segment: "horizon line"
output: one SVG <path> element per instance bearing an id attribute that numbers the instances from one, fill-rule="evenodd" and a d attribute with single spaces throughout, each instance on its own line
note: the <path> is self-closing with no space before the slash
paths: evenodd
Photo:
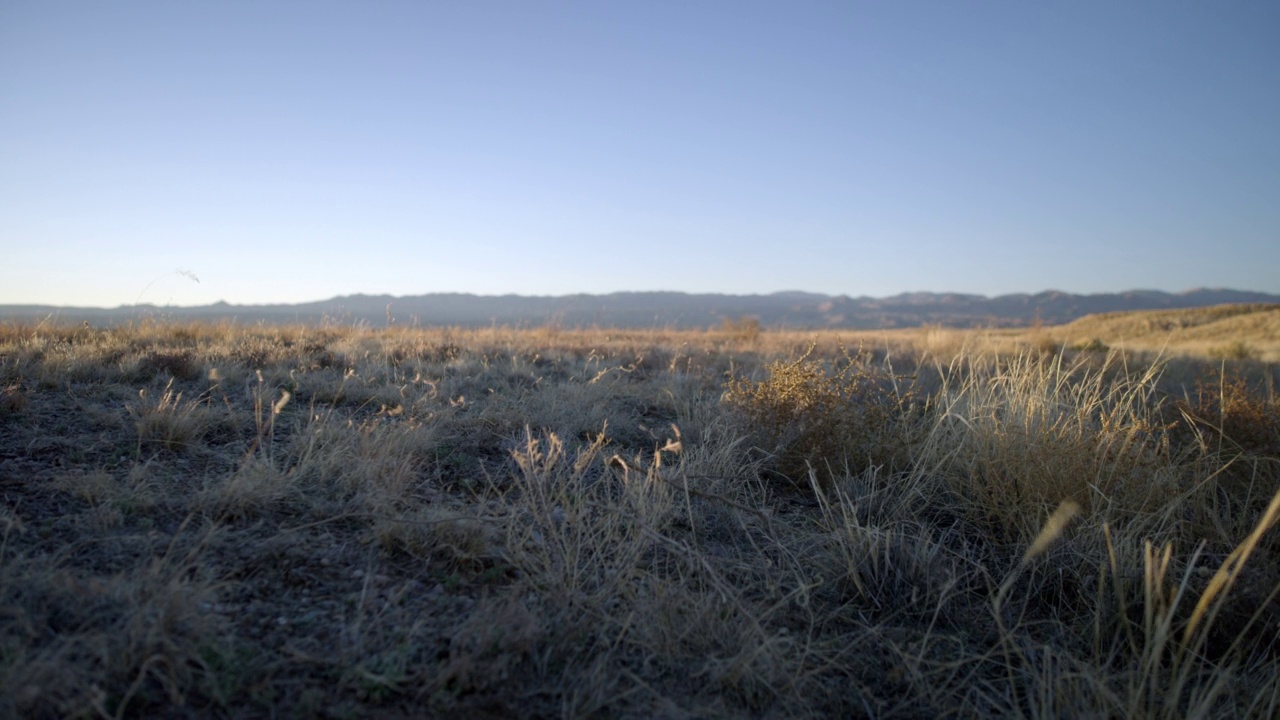
<path id="1" fill-rule="evenodd" d="M 833 299 L 845 298 L 850 299 L 890 300 L 905 296 L 931 295 L 936 296 L 957 296 L 990 300 L 1011 297 L 1031 297 L 1054 294 L 1088 297 L 1149 293 L 1176 296 L 1183 296 L 1201 292 L 1226 292 L 1275 296 L 1280 297 L 1280 293 L 1238 288 L 1201 286 L 1177 291 L 1149 288 L 1132 288 L 1115 291 L 1091 292 L 1074 292 L 1053 288 L 1032 292 L 1025 291 L 995 294 L 987 294 L 958 291 L 911 290 L 883 296 L 840 294 L 792 289 L 750 293 L 705 292 L 681 290 L 620 290 L 600 293 L 578 292 L 559 294 L 531 294 L 517 293 L 489 294 L 455 291 L 442 291 L 405 295 L 360 292 L 335 295 L 320 299 L 285 302 L 230 302 L 223 299 L 208 303 L 188 304 L 174 304 L 134 303 L 111 306 L 97 305 L 66 305 L 46 303 L 0 302 L 0 308 L 51 308 L 69 310 L 96 310 L 113 311 L 142 308 L 177 308 L 188 309 L 220 306 L 239 307 L 289 307 L 332 302 L 348 299 L 388 299 L 392 301 L 437 296 L 452 296 L 482 298 L 566 299 L 580 297 L 607 297 L 621 295 L 661 295 L 716 296 L 728 298 L 756 298 L 795 295 L 815 296 Z"/>

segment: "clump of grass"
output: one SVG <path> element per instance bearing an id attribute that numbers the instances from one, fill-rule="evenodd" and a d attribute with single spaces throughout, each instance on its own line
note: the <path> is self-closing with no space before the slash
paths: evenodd
<path id="1" fill-rule="evenodd" d="M 1201 543 L 1186 559 L 1175 554 L 1173 542 L 1161 543 L 1102 524 L 1098 529 L 1103 557 L 1095 559 L 1100 572 L 1094 577 L 1092 607 L 1077 615 L 1058 615 L 1055 621 L 1061 631 L 1073 624 L 1082 634 L 1073 652 L 1071 642 L 1029 642 L 1029 635 L 1041 636 L 1048 625 L 1027 616 L 1037 610 L 1028 601 L 1054 572 L 1070 571 L 1044 552 L 1049 544 L 1061 541 L 1064 527 L 1080 509 L 1069 501 L 1061 505 L 991 598 L 992 617 L 998 632 L 997 654 L 1003 664 L 1004 682 L 1021 690 L 1010 706 L 991 708 L 988 713 L 1026 717 L 1275 717 L 1280 699 L 1274 688 L 1276 664 L 1267 658 L 1267 636 L 1275 632 L 1261 607 L 1239 622 L 1224 622 L 1230 593 L 1247 561 L 1256 556 L 1259 540 L 1280 518 L 1280 497 L 1278 493 L 1247 535 L 1213 571 L 1211 555 Z M 1059 614 L 1071 605 L 1050 599 Z M 1266 605 L 1280 591 L 1280 586 L 1274 583 Z"/>
<path id="2" fill-rule="evenodd" d="M 777 361 L 764 366 L 770 377 L 760 382 L 737 376 L 726 384 L 723 400 L 757 448 L 765 452 L 774 470 L 786 479 L 805 486 L 811 468 L 816 470 L 821 485 L 828 485 L 833 473 L 847 466 L 857 471 L 870 465 L 901 466 L 920 398 L 910 389 L 900 389 L 895 379 L 847 354 L 831 368 L 811 358 L 813 347 L 793 361 Z"/>
<path id="3" fill-rule="evenodd" d="M 1280 399 L 1250 385 L 1241 375 L 1223 368 L 1213 373 L 1205 373 L 1196 381 L 1194 390 L 1176 402 L 1177 418 L 1175 437 L 1194 452 L 1199 452 L 1206 467 L 1218 467 L 1203 484 L 1196 511 L 1210 522 L 1219 537 L 1235 537 L 1247 528 L 1241 527 L 1242 514 L 1255 512 L 1280 485 Z"/>
<path id="4" fill-rule="evenodd" d="M 544 642 L 549 630 L 520 598 L 508 596 L 499 598 L 487 598 L 479 603 L 471 617 L 458 628 L 449 643 L 448 659 L 443 668 L 433 677 L 424 692 L 446 693 L 453 695 L 478 692 L 500 687 L 511 679 Z"/>
<path id="5" fill-rule="evenodd" d="M 122 520 L 125 513 L 151 509 L 157 502 L 157 492 L 152 479 L 148 477 L 149 465 L 145 463 L 134 467 L 123 477 L 116 477 L 105 471 L 70 474 L 56 478 L 53 485 L 57 488 L 87 502 L 94 508 L 99 519 L 117 516 Z"/>
<path id="6" fill-rule="evenodd" d="M 208 528 L 197 533 L 194 543 L 187 534 L 134 566 L 109 575 L 88 574 L 64 559 L 51 567 L 34 557 L 5 557 L 0 567 L 0 605 L 7 619 L 0 627 L 0 714 L 16 717 L 98 718 L 146 715 L 183 704 L 191 691 L 207 679 L 209 669 L 201 659 L 200 648 L 213 640 L 218 630 L 216 619 L 200 610 L 214 597 L 214 586 L 194 563 L 213 531 Z"/>
<path id="7" fill-rule="evenodd" d="M 181 381 L 191 381 L 199 378 L 205 373 L 202 364 L 193 351 L 185 349 L 165 349 L 146 352 L 137 360 L 136 364 L 127 375 L 134 380 L 148 380 L 163 375 Z"/>
<path id="8" fill-rule="evenodd" d="M 645 531 L 661 528 L 671 519 L 672 490 L 654 477 L 657 467 L 635 471 L 624 460 L 611 463 L 622 470 L 620 478 L 605 470 L 602 455 L 607 438 L 602 432 L 595 441 L 570 457 L 560 439 L 553 434 L 538 439 L 528 429 L 523 444 L 511 453 L 520 473 L 517 487 L 502 499 L 509 518 L 507 547 L 511 549 L 512 562 L 526 572 L 530 582 L 563 603 L 595 602 L 601 605 L 634 576 L 638 559 L 654 541 Z"/>
<path id="9" fill-rule="evenodd" d="M 228 477 L 207 487 L 201 497 L 201 507 L 212 516 L 230 520 L 256 517 L 281 508 L 298 494 L 297 479 L 286 471 L 282 471 L 274 462 L 260 455 L 250 457 Z"/>
<path id="10" fill-rule="evenodd" d="M 126 407 L 134 419 L 140 451 L 144 445 L 157 444 L 166 449 L 175 450 L 193 447 L 212 426 L 212 417 L 203 403 L 196 401 L 182 401 L 183 392 L 174 390 L 174 383 L 172 377 L 157 397 L 144 388 L 138 392 L 139 401 Z"/>
<path id="11" fill-rule="evenodd" d="M 0 388 L 0 417 L 19 415 L 27 406 L 28 398 L 18 383 L 13 383 Z"/>
<path id="12" fill-rule="evenodd" d="M 1185 563 L 1175 558 L 1171 542 L 1160 545 L 1143 539 L 1136 573 L 1129 567 L 1126 549 L 1121 547 L 1111 528 L 1104 525 L 1106 557 L 1099 577 L 1094 644 L 1097 657 L 1127 658 L 1112 677 L 1125 688 L 1117 699 L 1121 716 L 1167 718 L 1223 716 L 1232 712 L 1228 699 L 1234 691 L 1232 679 L 1245 677 L 1257 664 L 1268 643 L 1263 637 L 1275 631 L 1274 620 L 1266 622 L 1264 608 L 1280 593 L 1280 584 L 1273 583 L 1268 597 L 1241 618 L 1231 617 L 1231 591 L 1264 535 L 1280 520 L 1280 493 L 1276 493 L 1247 536 L 1221 562 L 1216 571 L 1208 565 L 1203 542 Z M 1257 694 L 1251 701 L 1261 717 L 1274 717 L 1280 698 L 1274 692 Z"/>
<path id="13" fill-rule="evenodd" d="M 1070 365 L 1060 356 L 1047 363 L 1028 353 L 1006 361 L 990 358 L 978 361 L 963 372 L 948 371 L 939 398 L 939 416 L 917 461 L 916 473 L 943 479 L 966 502 L 976 519 L 1022 538 L 1034 537 L 1047 510 L 1068 499 L 1089 511 L 1103 510 L 1132 517 L 1158 508 L 1182 490 L 1180 468 L 1169 447 L 1164 428 L 1149 402 L 1158 376 L 1158 368 L 1108 379 L 1107 367 L 1093 369 L 1083 357 Z"/>
<path id="14" fill-rule="evenodd" d="M 821 512 L 822 548 L 834 572 L 834 585 L 841 595 L 859 604 L 867 617 L 900 619 L 909 618 L 919 621 L 952 620 L 960 602 L 969 569 L 958 565 L 948 558 L 949 548 L 956 541 L 946 533 L 936 534 L 922 522 L 905 520 L 894 521 L 882 514 L 873 512 L 870 518 L 861 517 L 866 499 L 850 497 L 838 491 L 831 494 L 821 492 L 817 494 Z M 878 475 L 874 467 L 864 474 Z"/>
<path id="15" fill-rule="evenodd" d="M 461 511 L 436 508 L 425 508 L 411 513 L 387 511 L 373 517 L 373 531 L 380 544 L 389 550 L 404 552 L 413 557 L 427 561 L 434 560 L 446 563 L 450 568 L 479 569 L 492 557 L 495 544 L 492 527 L 487 525 L 484 518 L 478 518 Z"/>

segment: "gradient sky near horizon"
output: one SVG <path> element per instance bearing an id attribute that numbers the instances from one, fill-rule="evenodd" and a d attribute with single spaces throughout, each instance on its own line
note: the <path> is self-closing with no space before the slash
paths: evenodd
<path id="1" fill-rule="evenodd" d="M 354 293 L 407 295 L 435 292 L 554 295 L 632 290 L 750 293 L 790 290 L 878 296 L 921 290 L 996 294 L 1054 289 L 1081 293 L 1204 287 L 1280 292 L 1280 2 L 321 2 L 8 2 L 0 4 L 0 304 L 94 305 L 301 302 Z"/>

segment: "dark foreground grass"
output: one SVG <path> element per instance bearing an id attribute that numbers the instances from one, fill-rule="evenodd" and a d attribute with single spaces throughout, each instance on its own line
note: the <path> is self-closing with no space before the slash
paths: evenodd
<path id="1" fill-rule="evenodd" d="M 737 332 L 384 331 L 154 324 L 108 330 L 50 326 L 0 326 L 0 717 L 1275 717 L 1280 711 L 1280 557 L 1276 537 L 1280 418 L 1273 393 L 1222 364 L 1179 369 L 1180 383 L 1153 365 L 1099 352 L 993 354 L 969 345 L 940 358 L 894 347 L 847 353 L 830 334 L 815 338 Z"/>

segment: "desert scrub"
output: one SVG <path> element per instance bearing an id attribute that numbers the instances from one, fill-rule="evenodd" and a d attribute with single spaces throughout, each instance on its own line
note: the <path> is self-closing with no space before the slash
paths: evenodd
<path id="1" fill-rule="evenodd" d="M 898 469 L 906 464 L 907 452 L 923 411 L 921 399 L 913 387 L 900 388 L 897 377 L 843 351 L 840 360 L 827 364 L 812 359 L 813 346 L 794 361 L 775 361 L 764 366 L 770 377 L 758 382 L 744 377 L 733 378 L 726 384 L 723 399 L 736 423 L 768 461 L 766 467 L 794 483 L 807 484 L 811 470 L 821 485 L 828 485 L 833 475 L 848 467 L 856 471 L 876 464 Z"/>

